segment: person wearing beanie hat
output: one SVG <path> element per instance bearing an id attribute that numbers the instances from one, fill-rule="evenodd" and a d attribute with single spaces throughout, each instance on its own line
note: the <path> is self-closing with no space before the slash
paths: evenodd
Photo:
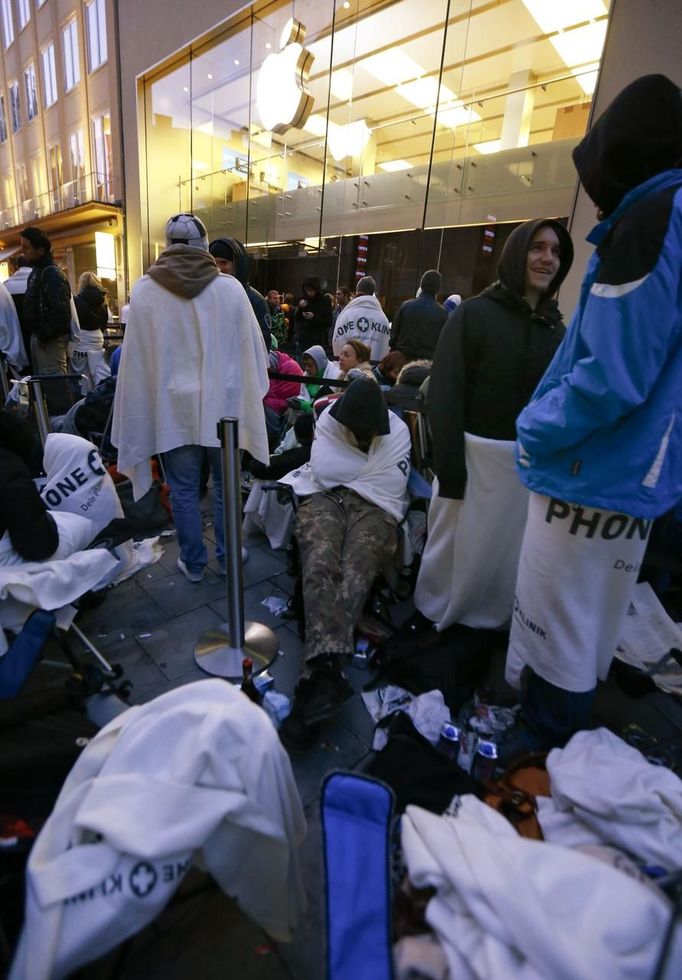
<path id="1" fill-rule="evenodd" d="M 302 499 L 296 514 L 296 536 L 300 554 L 305 625 L 305 646 L 302 676 L 296 687 L 291 713 L 280 728 L 280 737 L 287 749 L 303 749 L 313 744 L 322 722 L 336 715 L 353 692 L 342 671 L 343 660 L 353 653 L 353 631 L 377 575 L 397 552 L 397 525 L 406 512 L 411 438 L 406 425 L 387 409 L 383 393 L 375 382 L 362 378 L 351 383 L 340 398 L 322 412 L 317 423 L 310 462 L 281 479 Z"/>
<path id="2" fill-rule="evenodd" d="M 597 248 L 588 262 L 577 307 L 563 343 L 516 423 L 518 475 L 531 493 L 517 577 L 514 615 L 507 655 L 506 678 L 515 687 L 521 687 L 522 727 L 503 747 L 506 760 L 528 751 L 562 745 L 579 729 L 592 725 L 591 709 L 599 679 L 605 680 L 625 621 L 653 520 L 673 509 L 682 498 L 682 292 L 682 101 L 679 84 L 658 73 L 636 79 L 617 95 L 572 153 L 578 176 L 597 209 L 598 222 L 587 238 Z"/>
<path id="3" fill-rule="evenodd" d="M 267 349 L 271 348 L 271 314 L 264 298 L 260 292 L 250 285 L 248 280 L 249 270 L 249 259 L 244 245 L 238 240 L 234 238 L 222 237 L 209 242 L 208 249 L 221 273 L 234 276 L 244 287 L 261 330 Z"/>
<path id="4" fill-rule="evenodd" d="M 437 295 L 442 286 L 442 275 L 436 270 L 428 270 L 421 277 L 420 292 L 416 298 L 403 303 L 396 314 L 391 328 L 389 344 L 390 349 L 402 352 L 408 361 L 427 359 L 432 359 L 439 335 L 447 319 L 448 314 L 444 307 L 437 302 Z"/>
<path id="5" fill-rule="evenodd" d="M 111 442 L 118 447 L 118 469 L 132 480 L 134 499 L 138 500 L 151 486 L 150 456 L 163 453 L 166 478 L 171 490 L 173 514 L 180 550 L 177 568 L 191 583 L 201 582 L 208 559 L 199 505 L 202 464 L 207 453 L 213 475 L 215 504 L 216 557 L 221 568 L 225 567 L 220 444 L 215 429 L 223 416 L 239 417 L 239 446 L 264 463 L 269 457 L 263 402 L 268 389 L 267 352 L 251 306 L 242 286 L 236 279 L 220 274 L 215 261 L 201 243 L 200 222 L 188 215 L 171 217 L 166 229 L 173 242 L 133 287 L 114 400 Z"/>
<path id="6" fill-rule="evenodd" d="M 389 350 L 390 324 L 375 294 L 376 290 L 375 280 L 370 276 L 365 276 L 358 281 L 356 288 L 356 296 L 340 313 L 335 324 L 332 340 L 332 347 L 335 357 L 339 356 L 345 344 L 352 340 L 358 340 L 370 348 L 370 362 L 377 363 L 384 358 Z"/>
<path id="7" fill-rule="evenodd" d="M 272 448 L 276 445 L 280 438 L 288 409 L 288 399 L 298 396 L 300 389 L 300 382 L 280 380 L 271 377 L 269 389 L 264 399 L 264 405 L 269 441 Z M 269 353 L 269 363 L 270 371 L 302 378 L 304 373 L 296 360 L 284 352 L 272 349 Z"/>
<path id="8" fill-rule="evenodd" d="M 449 314 L 453 312 L 462 302 L 462 298 L 460 294 L 451 294 L 445 301 L 443 305 L 446 310 Z"/>

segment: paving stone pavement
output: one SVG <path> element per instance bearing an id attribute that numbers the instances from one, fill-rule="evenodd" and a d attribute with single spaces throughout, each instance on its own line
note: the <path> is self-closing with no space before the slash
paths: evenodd
<path id="1" fill-rule="evenodd" d="M 214 557 L 213 530 L 210 503 L 202 502 L 209 562 L 203 582 L 191 585 L 177 569 L 178 546 L 174 533 L 161 539 L 164 553 L 157 563 L 110 590 L 101 606 L 79 613 L 78 624 L 112 663 L 119 663 L 133 686 L 130 702 L 138 705 L 174 688 L 207 677 L 194 663 L 193 647 L 200 634 L 223 623 L 227 613 L 226 586 Z M 346 704 L 341 714 L 324 729 L 320 743 L 309 752 L 292 757 L 292 767 L 308 820 L 308 834 L 300 853 L 309 909 L 291 944 L 279 944 L 276 957 L 244 957 L 243 943 L 255 944 L 258 930 L 235 909 L 229 910 L 227 931 L 213 949 L 197 951 L 203 976 L 219 976 L 218 963 L 240 963 L 239 976 L 244 980 L 286 977 L 295 980 L 321 980 L 324 976 L 324 898 L 319 801 L 321 781 L 330 770 L 353 768 L 368 757 L 374 730 L 359 694 Z M 302 648 L 296 625 L 271 613 L 261 602 L 271 596 L 287 599 L 294 585 L 286 572 L 286 557 L 284 551 L 272 552 L 265 538 L 257 537 L 246 542 L 250 555 L 243 566 L 245 618 L 271 627 L 278 637 L 279 653 L 270 668 L 277 690 L 291 697 L 298 677 Z M 143 940 L 130 952 L 128 965 L 119 975 L 132 980 L 140 975 L 154 980 L 178 975 L 162 964 L 155 966 Z M 349 678 L 357 692 L 369 677 L 366 671 L 349 669 Z M 100 966 L 91 967 L 92 979 L 98 980 Z M 187 942 L 195 931 L 190 919 Z"/>
<path id="2" fill-rule="evenodd" d="M 174 535 L 162 538 L 164 553 L 159 562 L 111 590 L 101 607 L 80 613 L 78 624 L 97 644 L 108 659 L 123 666 L 126 678 L 134 682 L 130 702 L 139 705 L 168 690 L 207 677 L 194 663 L 193 646 L 200 634 L 224 621 L 227 608 L 224 585 L 214 555 L 211 495 L 202 502 L 210 561 L 203 583 L 189 584 L 175 566 L 179 550 Z M 197 973 L 204 977 L 223 976 L 226 965 L 239 967 L 228 974 L 247 980 L 321 980 L 324 976 L 324 888 L 319 807 L 321 782 L 328 771 L 362 766 L 370 754 L 374 727 L 358 693 L 369 677 L 366 671 L 351 668 L 347 671 L 356 693 L 336 719 L 325 727 L 319 743 L 308 752 L 292 757 L 292 766 L 308 820 L 308 834 L 300 853 L 309 909 L 292 942 L 270 950 L 261 932 L 234 907 L 210 913 L 224 917 L 215 927 L 215 942 L 205 943 L 206 924 L 201 931 L 190 916 L 184 944 L 197 942 Z M 262 537 L 247 540 L 249 559 L 243 567 L 245 617 L 273 628 L 279 640 L 279 653 L 270 668 L 277 690 L 291 696 L 298 677 L 302 646 L 295 624 L 273 614 L 261 603 L 270 596 L 285 598 L 293 591 L 283 551 L 273 552 Z M 599 721 L 618 731 L 628 722 L 635 722 L 660 739 L 682 732 L 682 705 L 668 695 L 654 694 L 642 699 L 627 698 L 613 683 L 600 686 L 595 713 Z M 117 977 L 153 980 L 184 976 L 166 962 L 160 962 L 143 949 Z M 413 609 L 408 601 L 393 610 L 395 623 L 401 623 Z M 492 665 L 490 681 L 499 685 L 503 672 L 502 655 Z M 269 949 L 272 955 L 253 955 L 253 949 Z M 95 968 L 86 978 L 101 980 Z"/>

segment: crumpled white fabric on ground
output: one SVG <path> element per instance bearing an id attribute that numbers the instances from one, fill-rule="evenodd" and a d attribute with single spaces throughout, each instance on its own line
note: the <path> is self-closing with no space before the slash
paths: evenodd
<path id="1" fill-rule="evenodd" d="M 559 846 L 520 837 L 504 817 L 471 795 L 463 796 L 456 816 L 437 816 L 416 806 L 408 806 L 402 821 L 402 845 L 411 883 L 417 887 L 433 886 L 437 893 L 427 906 L 426 919 L 437 934 L 447 956 L 451 976 L 461 980 L 583 980 L 640 980 L 653 974 L 670 916 L 668 900 L 603 862 Z M 682 954 L 682 935 L 679 927 L 669 963 L 679 962 Z M 672 965 L 665 976 L 672 980 L 674 973 Z"/>
<path id="2" fill-rule="evenodd" d="M 53 811 L 34 844 L 28 863 L 25 925 L 10 976 L 14 980 L 57 980 L 104 953 L 151 921 L 169 899 L 194 861 L 211 873 L 224 892 L 236 898 L 243 910 L 276 939 L 288 940 L 306 905 L 298 852 L 307 825 L 288 757 L 267 715 L 240 692 L 222 680 L 203 680 L 172 691 L 140 707 L 131 708 L 104 727 L 84 750 L 66 780 Z"/>
<path id="3" fill-rule="evenodd" d="M 53 516 L 59 533 L 59 548 L 49 560 L 37 562 L 27 562 L 14 550 L 7 531 L 0 539 L 0 656 L 7 652 L 8 644 L 3 630 L 19 632 L 35 608 L 55 611 L 59 628 L 68 628 L 76 610 L 70 605 L 88 590 L 106 584 L 119 566 L 118 559 L 104 549 L 84 550 L 96 534 L 96 528 L 92 521 L 77 514 L 54 512 Z"/>
<path id="4" fill-rule="evenodd" d="M 376 724 L 383 718 L 400 710 L 408 715 L 419 732 L 433 745 L 438 742 L 442 725 L 450 721 L 450 711 L 444 702 L 442 692 L 436 689 L 416 696 L 396 685 L 389 685 L 373 691 L 361 693 L 366 707 Z M 388 742 L 388 732 L 380 727 L 375 730 L 373 749 L 379 752 Z"/>
<path id="5" fill-rule="evenodd" d="M 643 861 L 660 865 L 671 870 L 682 867 L 682 780 L 669 769 L 649 763 L 639 751 L 605 728 L 590 731 L 582 731 L 573 736 L 564 749 L 553 749 L 548 756 L 547 767 L 550 778 L 551 798 L 539 798 L 538 818 L 546 840 L 570 847 L 593 843 L 603 843 L 616 846 Z"/>

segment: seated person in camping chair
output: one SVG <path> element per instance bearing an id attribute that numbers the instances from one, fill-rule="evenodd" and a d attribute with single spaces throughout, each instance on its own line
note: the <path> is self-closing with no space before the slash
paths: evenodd
<path id="1" fill-rule="evenodd" d="M 374 381 L 359 379 L 350 384 L 343 396 L 322 413 L 317 423 L 310 462 L 279 481 L 290 485 L 300 500 L 295 524 L 302 572 L 306 632 L 304 661 L 291 712 L 279 732 L 286 748 L 306 748 L 314 742 L 320 723 L 336 714 L 353 692 L 342 671 L 343 657 L 353 653 L 353 631 L 376 576 L 394 556 L 398 541 L 398 524 L 407 509 L 407 486 L 410 469 L 410 437 L 406 425 L 387 409 L 383 393 Z"/>

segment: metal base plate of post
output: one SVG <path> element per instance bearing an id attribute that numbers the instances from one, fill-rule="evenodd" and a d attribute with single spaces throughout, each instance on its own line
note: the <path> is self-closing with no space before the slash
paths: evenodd
<path id="1" fill-rule="evenodd" d="M 264 625 L 247 621 L 244 625 L 244 642 L 242 647 L 232 647 L 228 625 L 224 624 L 203 634 L 196 643 L 194 650 L 195 661 L 199 668 L 208 674 L 232 680 L 239 680 L 242 676 L 242 662 L 245 657 L 250 657 L 253 662 L 253 672 L 256 674 L 266 669 L 276 658 L 278 651 L 278 639 L 274 632 Z"/>

